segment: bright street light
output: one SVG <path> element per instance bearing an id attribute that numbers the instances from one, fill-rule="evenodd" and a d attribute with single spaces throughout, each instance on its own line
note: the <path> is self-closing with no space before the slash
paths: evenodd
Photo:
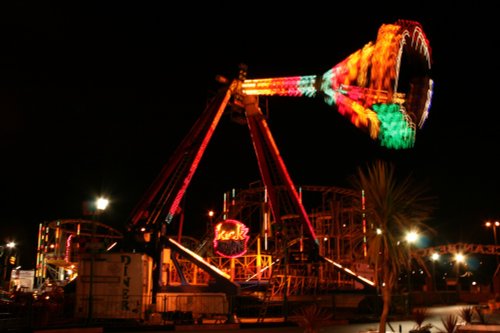
<path id="1" fill-rule="evenodd" d="M 407 233 L 405 238 L 408 243 L 411 244 L 416 242 L 417 241 L 419 236 L 417 232 L 413 231 L 411 231 Z"/>
<path id="2" fill-rule="evenodd" d="M 437 289 L 436 282 L 436 271 L 435 266 L 436 262 L 440 259 L 440 254 L 436 252 L 434 252 L 431 256 L 433 272 L 432 273 L 432 282 L 434 291 L 438 290 Z"/>
<path id="3" fill-rule="evenodd" d="M 417 241 L 419 237 L 418 233 L 414 231 L 411 231 L 406 234 L 405 239 L 407 243 L 408 253 L 408 276 L 407 280 L 408 286 L 407 312 L 407 314 L 410 314 L 411 310 L 411 288 L 412 290 L 411 282 L 412 266 L 411 245 Z"/>
<path id="4" fill-rule="evenodd" d="M 498 221 L 490 222 L 492 221 L 488 221 L 484 223 L 487 228 L 491 227 L 493 231 L 494 239 L 494 243 L 495 247 L 497 246 L 497 237 L 496 230 L 499 225 L 500 227 L 500 222 Z M 496 256 L 496 261 L 498 267 L 499 264 L 499 259 L 497 254 Z M 497 251 L 497 249 L 495 248 L 495 254 Z"/>
<path id="5" fill-rule="evenodd" d="M 15 263 L 15 259 L 11 264 L 10 260 L 12 254 L 12 250 L 16 247 L 16 243 L 14 241 L 10 241 L 6 244 L 0 246 L 1 250 L 0 251 L 0 255 L 4 255 L 2 266 L 2 273 L 1 278 L 2 278 L 1 282 L 3 287 L 6 288 L 6 283 L 10 278 L 10 274 L 11 268 L 9 271 L 9 266 L 12 267 Z M 7 248 L 8 252 L 5 251 L 5 248 Z"/>
<path id="6" fill-rule="evenodd" d="M 101 211 L 106 210 L 106 209 L 109 204 L 109 200 L 105 198 L 101 197 L 97 199 L 96 204 L 96 208 Z"/>
<path id="7" fill-rule="evenodd" d="M 91 322 L 93 315 L 93 304 L 94 300 L 93 296 L 94 292 L 93 288 L 94 280 L 94 271 L 95 259 L 96 247 L 95 249 L 96 243 L 96 233 L 97 225 L 95 220 L 93 218 L 92 223 L 91 243 L 92 247 L 90 250 L 90 266 L 89 279 L 88 316 L 88 321 Z M 109 200 L 103 197 L 98 197 L 95 203 L 98 213 L 105 211 L 109 204 Z"/>
<path id="8" fill-rule="evenodd" d="M 212 231 L 213 225 L 213 218 L 215 214 L 216 213 L 212 210 L 209 210 L 208 213 L 209 221 L 209 225 L 207 227 L 207 233 L 210 233 Z"/>
<path id="9" fill-rule="evenodd" d="M 460 263 L 465 263 L 465 256 L 461 253 L 457 253 L 454 257 L 456 264 L 456 275 L 457 291 L 460 291 L 460 285 L 459 281 L 460 273 Z"/>

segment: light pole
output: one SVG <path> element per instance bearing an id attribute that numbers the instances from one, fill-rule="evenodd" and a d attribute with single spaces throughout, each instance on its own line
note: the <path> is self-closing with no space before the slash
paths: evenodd
<path id="1" fill-rule="evenodd" d="M 89 324 L 92 320 L 93 314 L 93 298 L 94 270 L 96 247 L 97 246 L 96 241 L 96 237 L 97 225 L 95 219 L 95 215 L 101 213 L 106 209 L 109 204 L 109 200 L 105 198 L 101 197 L 96 200 L 95 204 L 96 206 L 96 210 L 94 214 L 94 218 L 92 220 L 92 225 L 90 245 L 91 245 L 90 250 L 90 264 L 89 281 L 88 314 L 88 320 Z"/>
<path id="2" fill-rule="evenodd" d="M 436 261 L 438 261 L 440 257 L 440 254 L 435 252 L 431 256 L 433 272 L 432 273 L 432 277 L 433 291 L 437 291 L 436 280 L 436 271 L 435 267 Z"/>
<path id="3" fill-rule="evenodd" d="M 209 210 L 208 213 L 209 221 L 209 225 L 207 229 L 207 233 L 208 235 L 211 231 L 212 233 L 213 225 L 213 218 L 215 214 L 216 213 L 212 210 Z"/>
<path id="4" fill-rule="evenodd" d="M 9 241 L 5 246 L 1 246 L 0 245 L 2 254 L 4 257 L 3 263 L 2 280 L 2 285 L 0 286 L 5 287 L 7 284 L 8 286 L 7 282 L 10 277 L 9 271 L 8 266 L 9 268 L 9 262 L 12 252 L 13 249 L 15 248 L 16 244 L 14 241 Z M 6 247 L 8 251 L 6 253 L 5 249 Z"/>
<path id="5" fill-rule="evenodd" d="M 498 244 L 497 241 L 497 237 L 496 230 L 499 225 L 500 227 L 500 222 L 498 221 L 490 222 L 492 221 L 488 221 L 484 223 L 487 228 L 491 227 L 493 231 L 494 239 L 495 250 L 496 262 L 498 268 L 499 263 L 499 259 L 496 248 Z"/>
<path id="6" fill-rule="evenodd" d="M 407 280 L 408 286 L 407 310 L 407 314 L 410 314 L 411 310 L 411 295 L 412 287 L 411 283 L 412 265 L 411 247 L 412 243 L 415 243 L 418 239 L 418 235 L 415 231 L 411 231 L 407 233 L 405 238 L 407 243 L 408 251 L 408 276 Z"/>
<path id="7" fill-rule="evenodd" d="M 456 271 L 456 288 L 458 293 L 461 290 L 459 278 L 460 276 L 460 263 L 465 262 L 465 257 L 462 253 L 458 253 L 455 255 Z"/>

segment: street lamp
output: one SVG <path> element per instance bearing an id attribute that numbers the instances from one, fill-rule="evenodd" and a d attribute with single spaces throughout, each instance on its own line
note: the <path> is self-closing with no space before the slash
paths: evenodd
<path id="1" fill-rule="evenodd" d="M 109 200 L 105 198 L 101 197 L 97 199 L 96 203 L 96 207 L 98 211 L 105 211 L 109 204 Z"/>
<path id="2" fill-rule="evenodd" d="M 0 246 L 1 250 L 1 255 L 5 256 L 4 257 L 3 263 L 2 280 L 2 287 L 5 287 L 6 283 L 10 277 L 8 268 L 9 264 L 11 265 L 15 264 L 15 262 L 11 264 L 10 263 L 9 261 L 12 253 L 12 250 L 15 248 L 16 244 L 14 241 L 10 241 L 4 246 Z M 8 252 L 5 251 L 5 248 L 7 248 Z"/>
<path id="3" fill-rule="evenodd" d="M 457 253 L 454 258 L 455 258 L 456 266 L 456 285 L 457 291 L 460 291 L 461 288 L 460 287 L 459 279 L 460 275 L 460 263 L 466 262 L 465 261 L 465 256 L 461 253 Z"/>
<path id="4" fill-rule="evenodd" d="M 411 283 L 412 263 L 411 248 L 411 244 L 416 242 L 418 239 L 418 233 L 414 231 L 411 231 L 406 234 L 405 239 L 407 243 L 408 251 L 408 276 L 407 280 L 408 284 L 408 288 L 407 309 L 407 314 L 409 314 L 411 309 L 411 293 L 412 287 Z"/>
<path id="5" fill-rule="evenodd" d="M 440 257 L 440 254 L 436 252 L 434 252 L 431 256 L 433 272 L 432 273 L 432 277 L 433 291 L 437 291 L 436 278 L 436 272 L 435 265 L 436 261 L 438 261 Z"/>
<path id="6" fill-rule="evenodd" d="M 499 225 L 500 227 L 500 222 L 498 221 L 490 222 L 492 221 L 488 221 L 484 223 L 487 228 L 491 227 L 492 228 L 494 237 L 495 253 L 497 253 L 497 248 L 496 250 L 497 242 L 497 238 L 496 229 Z M 499 264 L 499 259 L 498 254 L 496 254 L 496 258 L 497 268 Z"/>
<path id="7" fill-rule="evenodd" d="M 97 247 L 95 236 L 96 238 L 97 225 L 94 217 L 92 220 L 92 225 L 91 238 L 90 245 L 91 243 L 90 252 L 90 265 L 89 280 L 88 315 L 88 321 L 91 322 L 93 315 L 93 295 L 94 273 L 95 257 L 96 249 L 96 245 Z M 109 204 L 109 200 L 100 196 L 95 202 L 96 208 L 96 214 L 100 214 L 102 212 L 107 208 Z"/>
<path id="8" fill-rule="evenodd" d="M 207 229 L 207 233 L 210 233 L 212 231 L 213 227 L 213 218 L 215 214 L 215 212 L 213 210 L 209 210 L 208 213 L 209 221 L 209 225 Z"/>

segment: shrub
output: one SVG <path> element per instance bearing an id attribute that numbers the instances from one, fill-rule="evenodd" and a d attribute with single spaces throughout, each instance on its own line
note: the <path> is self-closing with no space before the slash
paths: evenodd
<path id="1" fill-rule="evenodd" d="M 421 332 L 430 332 L 430 329 L 434 326 L 430 323 L 424 324 L 425 320 L 429 317 L 428 310 L 427 308 L 416 308 L 412 310 L 413 320 L 415 322 L 415 326 L 414 327 L 410 332 L 414 333 Z"/>
<path id="2" fill-rule="evenodd" d="M 441 317 L 441 321 L 443 325 L 444 329 L 444 331 L 440 331 L 440 332 L 447 333 L 455 333 L 457 327 L 458 321 L 458 316 L 453 314 L 450 314 L 444 317 Z"/>
<path id="3" fill-rule="evenodd" d="M 471 306 L 466 306 L 468 307 L 464 307 L 460 308 L 458 316 L 467 324 L 471 324 L 473 319 L 474 313 L 474 308 Z"/>
<path id="4" fill-rule="evenodd" d="M 295 311 L 297 318 L 296 320 L 298 325 L 304 329 L 304 333 L 316 333 L 320 327 L 325 325 L 328 321 L 332 319 L 332 313 L 327 309 L 323 308 L 316 304 L 312 304 L 307 306 L 302 307 Z"/>
<path id="5" fill-rule="evenodd" d="M 485 324 L 486 322 L 485 314 L 483 308 L 479 307 L 481 306 L 476 306 L 474 309 L 476 313 L 480 324 Z"/>

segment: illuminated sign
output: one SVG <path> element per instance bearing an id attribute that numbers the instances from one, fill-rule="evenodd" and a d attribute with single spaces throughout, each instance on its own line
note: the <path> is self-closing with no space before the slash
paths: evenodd
<path id="1" fill-rule="evenodd" d="M 249 238 L 248 233 L 249 229 L 242 223 L 236 220 L 229 219 L 219 223 L 215 226 L 214 249 L 217 254 L 224 257 L 231 258 L 239 257 L 247 252 L 247 243 Z"/>

